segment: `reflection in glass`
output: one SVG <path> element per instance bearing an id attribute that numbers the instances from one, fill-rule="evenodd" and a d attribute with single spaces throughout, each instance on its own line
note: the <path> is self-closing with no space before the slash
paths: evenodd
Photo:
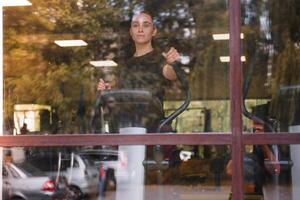
<path id="1" fill-rule="evenodd" d="M 246 62 L 243 63 L 244 85 L 244 99 L 246 99 L 245 107 L 248 108 L 249 114 L 245 114 L 253 120 L 247 121 L 245 118 L 245 131 L 251 132 L 253 127 L 252 122 L 255 117 L 260 118 L 253 121 L 267 124 L 264 131 L 271 132 L 288 132 L 290 127 L 300 124 L 300 92 L 299 88 L 300 80 L 299 61 L 300 57 L 299 44 L 300 40 L 299 33 L 299 14 L 297 14 L 299 9 L 299 2 L 295 1 L 282 5 L 277 1 L 242 1 L 242 31 L 244 35 L 242 42 L 243 47 L 242 54 L 246 56 Z"/>
<path id="2" fill-rule="evenodd" d="M 221 63 L 219 57 L 228 55 L 228 41 L 214 41 L 212 35 L 228 33 L 228 2 L 223 0 L 213 1 L 177 1 L 153 3 L 153 1 L 116 1 L 110 0 L 98 2 L 93 0 L 71 1 L 55 1 L 51 0 L 43 1 L 31 0 L 32 6 L 28 7 L 4 7 L 4 60 L 5 134 L 22 134 L 20 130 L 26 124 L 27 131 L 22 132 L 26 134 L 102 133 L 106 132 L 115 133 L 119 131 L 108 118 L 113 118 L 107 115 L 107 108 L 96 107 L 98 100 L 97 83 L 100 78 L 113 85 L 118 83 L 118 74 L 133 75 L 134 69 L 128 72 L 123 70 L 133 55 L 135 50 L 128 32 L 133 15 L 139 11 L 146 10 L 153 14 L 153 23 L 158 30 L 153 42 L 153 46 L 159 55 L 172 47 L 176 48 L 182 56 L 181 65 L 181 71 L 187 78 L 192 95 L 192 100 L 188 111 L 170 124 L 169 131 L 174 132 L 208 132 L 229 131 L 228 76 L 228 63 Z M 162 99 L 164 112 L 166 116 L 179 105 L 186 98 L 178 82 L 168 83 L 165 89 L 165 94 Z M 58 46 L 55 41 L 84 41 L 87 46 Z M 148 80 L 144 78 L 149 70 L 141 70 L 139 75 L 141 86 L 143 82 Z M 113 61 L 117 67 L 104 66 L 103 61 Z M 102 62 L 100 67 L 94 67 L 90 61 Z M 50 109 L 33 109 L 30 105 L 40 107 L 50 106 Z M 24 106 L 21 110 L 14 106 Z"/>
<path id="3" fill-rule="evenodd" d="M 16 178 L 14 174 L 8 171 L 6 175 L 11 178 L 3 180 L 14 181 L 14 186 L 5 188 L 5 183 L 3 186 L 4 195 L 8 196 L 17 195 L 19 191 L 23 192 L 21 183 L 27 181 L 28 184 L 35 185 L 40 184 L 40 189 L 49 178 L 56 187 L 52 192 L 48 191 L 47 195 L 59 194 L 58 199 L 68 198 L 75 199 L 81 199 L 88 194 L 89 199 L 150 199 L 183 199 L 187 198 L 198 199 L 228 199 L 230 192 L 230 177 L 226 173 L 226 166 L 229 160 L 229 151 L 227 146 L 211 146 L 205 149 L 201 146 L 177 145 L 179 146 L 138 146 L 146 149 L 146 154 L 143 155 L 143 159 L 138 159 L 136 150 L 137 146 L 116 147 L 116 146 L 60 148 L 15 148 L 5 149 L 5 159 L 4 168 L 10 170 L 9 166 L 15 166 L 19 168 L 23 171 L 28 170 L 28 174 L 33 177 L 46 177 L 39 182 L 27 177 Z M 33 199 L 34 192 L 27 189 L 25 194 L 27 198 Z M 41 195 L 45 195 L 43 190 L 37 192 Z"/>
<path id="4" fill-rule="evenodd" d="M 293 149 L 293 145 L 247 145 L 245 148 L 245 152 L 243 161 L 244 169 L 244 189 L 245 199 L 254 199 L 277 200 L 284 199 L 288 200 L 297 199 L 295 195 L 299 189 L 297 185 L 298 179 L 293 176 L 297 176 L 295 172 L 300 168 L 296 163 L 298 162 L 296 157 L 292 156 L 295 153 Z M 234 164 L 230 160 L 226 168 L 230 175 L 232 167 L 230 166 Z M 276 155 L 276 147 L 278 150 L 278 155 Z"/>
<path id="5" fill-rule="evenodd" d="M 145 199 L 222 199 L 227 200 L 231 194 L 231 186 L 232 162 L 230 158 L 230 149 L 226 146 L 200 146 L 178 145 L 176 146 L 138 146 L 145 149 L 146 153 L 139 158 L 136 150 L 137 146 L 119 147 L 115 146 L 52 148 L 12 148 L 4 150 L 3 179 L 3 195 L 13 195 L 22 191 L 29 199 L 33 199 L 33 195 L 57 195 L 58 199 L 65 197 L 75 199 L 87 195 L 92 199 L 131 199 L 138 194 Z M 298 179 L 299 164 L 297 155 L 299 145 L 276 145 L 279 150 L 279 159 L 274 161 L 274 145 L 246 145 L 244 159 L 244 185 L 245 199 L 264 199 L 268 200 L 283 199 L 297 199 L 298 189 L 297 183 Z M 23 188 L 25 182 L 33 186 L 31 190 Z M 132 193 L 131 198 L 125 198 L 126 195 Z"/>

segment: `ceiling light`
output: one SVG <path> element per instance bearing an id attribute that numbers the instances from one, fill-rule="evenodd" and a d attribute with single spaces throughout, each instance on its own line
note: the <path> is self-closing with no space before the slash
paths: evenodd
<path id="1" fill-rule="evenodd" d="M 115 62 L 111 60 L 101 60 L 99 61 L 90 61 L 90 64 L 96 67 L 115 67 L 119 65 Z"/>
<path id="2" fill-rule="evenodd" d="M 82 46 L 87 46 L 87 43 L 85 41 L 81 40 L 56 40 L 53 42 L 59 46 L 64 47 Z"/>
<path id="3" fill-rule="evenodd" d="M 33 4 L 27 0 L 2 0 L 0 4 L 2 6 L 30 6 Z"/>
<path id="4" fill-rule="evenodd" d="M 229 40 L 230 36 L 229 33 L 225 33 L 227 34 L 213 34 L 212 36 L 214 40 Z M 244 39 L 244 35 L 242 32 L 240 35 L 241 40 L 242 39 Z"/>
<path id="5" fill-rule="evenodd" d="M 228 56 L 221 56 L 220 59 L 221 62 L 230 62 L 230 57 Z M 241 62 L 245 62 L 246 61 L 246 57 L 245 56 L 241 56 Z"/>

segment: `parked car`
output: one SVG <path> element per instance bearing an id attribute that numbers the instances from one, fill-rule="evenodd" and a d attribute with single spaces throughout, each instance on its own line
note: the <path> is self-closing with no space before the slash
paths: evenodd
<path id="1" fill-rule="evenodd" d="M 66 194 L 67 188 L 65 182 L 60 182 L 56 186 L 54 178 L 49 178 L 47 175 L 31 165 L 31 164 L 23 162 L 25 163 L 8 163 L 4 164 L 3 169 L 3 198 L 1 199 L 8 200 L 63 200 Z"/>
<path id="2" fill-rule="evenodd" d="M 70 191 L 73 193 L 73 199 L 83 199 L 88 196 L 92 196 L 97 194 L 98 190 L 99 176 L 99 172 L 98 167 L 94 166 L 92 160 L 91 162 L 88 158 L 84 158 L 79 155 L 75 153 L 69 152 L 62 152 L 47 150 L 49 151 L 40 151 L 34 155 L 27 158 L 27 161 L 31 163 L 49 175 L 56 176 L 58 173 L 66 177 Z"/>
<path id="3" fill-rule="evenodd" d="M 99 171 L 97 167 L 93 165 L 91 161 L 87 158 L 81 157 L 81 156 L 77 154 L 73 154 L 74 159 L 73 160 L 73 167 L 72 164 L 72 159 L 70 158 L 71 165 L 63 172 L 66 177 L 67 177 L 69 185 L 72 191 L 73 191 L 78 194 L 79 198 L 78 197 L 79 200 L 81 196 L 91 196 L 97 194 L 98 190 L 99 176 Z"/>
<path id="4" fill-rule="evenodd" d="M 128 180 L 129 176 L 128 165 L 128 160 L 126 152 L 116 150 L 108 149 L 83 149 L 78 153 L 81 157 L 86 158 L 94 163 L 92 164 L 99 167 L 102 166 L 107 173 L 106 177 L 110 180 L 116 182 L 115 179 L 118 178 L 118 181 L 127 180 Z M 111 176 L 113 175 L 114 177 Z"/>
<path id="5" fill-rule="evenodd" d="M 130 172 L 128 168 L 128 160 L 127 155 L 125 152 L 113 149 L 94 149 L 90 148 L 86 149 L 83 149 L 77 153 L 82 157 L 94 163 L 92 165 L 96 166 L 99 170 L 99 196 L 105 196 L 105 192 L 108 190 L 112 190 L 116 189 L 117 183 L 125 182 L 125 181 L 129 180 L 130 176 Z"/>

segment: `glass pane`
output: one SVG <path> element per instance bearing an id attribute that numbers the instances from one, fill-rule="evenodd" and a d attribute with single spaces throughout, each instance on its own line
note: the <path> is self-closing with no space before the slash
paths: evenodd
<path id="1" fill-rule="evenodd" d="M 221 41 L 212 34 L 228 33 L 228 4 L 227 0 L 205 1 L 157 1 L 107 0 L 103 1 L 91 0 L 49 0 L 43 1 L 31 0 L 32 6 L 4 7 L 4 60 L 5 134 L 50 134 L 119 132 L 119 128 L 130 126 L 146 127 L 148 132 L 216 132 L 229 131 L 228 70 L 228 60 L 220 60 L 220 56 L 228 56 L 228 34 Z M 161 122 L 181 105 L 184 100 L 190 100 L 190 108 L 177 118 L 158 129 Z M 97 90 L 99 79 L 103 79 L 103 85 L 106 90 L 100 94 Z M 180 56 L 174 51 L 170 51 L 171 47 L 176 48 L 181 57 L 178 68 L 174 61 Z M 178 77 L 177 81 L 169 81 L 174 79 L 174 71 L 165 66 L 169 63 L 173 66 Z M 192 98 L 187 98 L 188 85 Z M 150 12 L 137 15 L 142 9 Z M 137 29 L 139 25 L 143 25 L 143 31 Z M 145 20 L 141 24 L 140 19 Z"/>
<path id="2" fill-rule="evenodd" d="M 246 114 L 248 119 L 245 118 L 245 131 L 251 131 L 253 127 L 262 126 L 261 124 L 266 123 L 262 129 L 267 132 L 285 132 L 292 131 L 294 126 L 300 125 L 300 69 L 299 67 L 300 55 L 299 2 L 295 0 L 282 4 L 277 1 L 255 1 L 249 0 L 247 1 L 242 1 L 242 29 L 243 36 L 242 43 L 243 47 L 242 53 L 247 59 L 243 63 L 244 85 L 244 92 L 245 106 L 248 112 Z M 250 119 L 257 116 L 254 126 Z"/>
<path id="3" fill-rule="evenodd" d="M 298 198 L 299 192 L 298 182 L 300 179 L 298 171 L 300 166 L 298 161 L 299 145 L 247 145 L 246 150 L 244 156 L 244 189 L 245 199 L 253 199 L 276 200 L 284 199 L 287 200 L 293 200 Z"/>
<path id="4" fill-rule="evenodd" d="M 145 199 L 155 199 L 159 200 L 172 199 L 197 199 L 201 200 L 214 199 L 222 199 L 227 200 L 230 194 L 231 182 L 230 176 L 226 174 L 226 166 L 229 160 L 229 150 L 227 146 L 190 146 L 186 145 L 168 146 L 113 146 L 91 147 L 56 148 L 12 148 L 4 150 L 3 179 L 3 199 L 15 197 L 22 195 L 29 199 L 40 199 L 47 196 L 52 196 L 56 195 L 58 199 L 83 199 L 82 195 L 84 196 L 88 195 L 90 199 L 119 199 L 125 200 L 134 199 L 138 200 Z M 29 183 L 32 187 L 26 187 Z"/>

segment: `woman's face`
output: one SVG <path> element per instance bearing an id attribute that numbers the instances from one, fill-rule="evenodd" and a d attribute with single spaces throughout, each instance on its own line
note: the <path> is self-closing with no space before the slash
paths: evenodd
<path id="1" fill-rule="evenodd" d="M 148 14 L 142 13 L 141 13 L 134 16 L 133 16 L 130 29 L 130 34 L 133 40 L 136 44 L 144 44 L 151 43 L 152 37 L 156 35 L 156 29 L 153 24 L 152 18 Z"/>

